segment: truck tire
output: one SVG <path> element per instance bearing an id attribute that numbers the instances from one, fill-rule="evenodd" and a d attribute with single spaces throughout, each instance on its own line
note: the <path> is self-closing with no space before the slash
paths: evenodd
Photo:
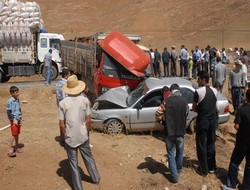
<path id="1" fill-rule="evenodd" d="M 58 75 L 58 71 L 54 65 L 52 65 L 51 70 L 52 73 L 51 80 L 55 80 L 56 79 Z M 46 71 L 45 67 L 43 67 L 42 72 L 43 77 L 46 79 Z"/>
<path id="2" fill-rule="evenodd" d="M 3 82 L 8 82 L 10 80 L 11 76 L 3 76 L 2 81 Z"/>

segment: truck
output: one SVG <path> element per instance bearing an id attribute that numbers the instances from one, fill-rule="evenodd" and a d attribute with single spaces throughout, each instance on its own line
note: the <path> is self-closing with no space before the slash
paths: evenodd
<path id="1" fill-rule="evenodd" d="M 46 73 L 43 64 L 44 55 L 52 48 L 52 80 L 56 79 L 61 70 L 60 45 L 64 38 L 61 34 L 49 33 L 44 29 L 39 5 L 35 2 L 30 2 L 22 3 L 19 1 L 11 0 L 13 1 L 0 1 L 0 71 L 0 82 L 5 82 L 14 76 L 31 76 L 41 72 L 44 77 L 46 77 Z"/>
<path id="2" fill-rule="evenodd" d="M 145 76 L 151 75 L 152 68 L 149 50 L 143 46 L 138 46 L 137 44 L 141 38 L 139 35 L 125 34 L 117 31 L 113 31 L 109 33 L 97 33 L 92 36 L 68 41 L 62 41 L 61 46 L 61 52 L 62 66 L 71 69 L 82 80 L 87 84 L 89 91 L 88 98 L 92 101 L 101 94 L 111 88 L 126 85 L 133 89 L 143 80 Z M 141 49 L 144 47 L 144 50 Z"/>

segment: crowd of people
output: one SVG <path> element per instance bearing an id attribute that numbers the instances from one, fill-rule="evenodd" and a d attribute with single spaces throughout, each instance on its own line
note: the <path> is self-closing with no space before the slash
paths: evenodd
<path id="1" fill-rule="evenodd" d="M 216 48 L 211 48 L 208 45 L 204 53 L 197 45 L 190 56 L 184 45 L 182 45 L 179 56 L 173 45 L 170 54 L 166 47 L 161 55 L 156 48 L 152 54 L 154 70 L 158 77 L 161 77 L 160 64 L 163 63 L 164 73 L 164 77 L 173 77 L 177 76 L 176 65 L 179 59 L 180 69 L 179 76 L 188 77 L 189 79 L 198 77 L 197 82 L 199 87 L 194 93 L 192 109 L 197 112 L 196 125 L 196 145 L 197 157 L 199 164 L 194 166 L 197 173 L 203 177 L 217 172 L 216 155 L 215 143 L 216 139 L 215 131 L 218 124 L 218 116 L 217 101 L 218 91 L 222 91 L 226 77 L 226 53 L 219 54 Z M 99 184 L 100 180 L 100 175 L 97 169 L 95 161 L 91 151 L 89 137 L 91 105 L 86 94 L 87 88 L 86 84 L 78 79 L 71 71 L 66 68 L 62 70 L 62 78 L 56 85 L 56 92 L 60 133 L 61 138 L 60 143 L 65 149 L 67 153 L 70 165 L 73 189 L 82 190 L 81 176 L 78 165 L 77 152 L 80 152 L 93 183 Z M 229 74 L 228 87 L 232 96 L 234 110 L 232 114 L 235 115 L 235 129 L 237 130 L 236 143 L 230 160 L 226 184 L 221 189 L 228 190 L 236 188 L 239 183 L 237 178 L 238 172 L 238 168 L 243 159 L 246 158 L 243 185 L 243 189 L 250 190 L 250 138 L 248 137 L 250 133 L 250 89 L 246 90 L 247 78 L 246 73 L 249 63 L 249 59 L 244 51 L 241 55 L 235 47 L 235 66 Z M 176 184 L 179 180 L 179 174 L 183 168 L 184 137 L 186 130 L 186 118 L 188 111 L 187 101 L 182 96 L 178 84 L 172 84 L 170 88 L 164 87 L 162 91 L 163 93 L 164 101 L 157 114 L 164 115 L 164 131 L 168 159 L 172 182 Z M 19 99 L 19 89 L 15 86 L 11 86 L 10 91 L 11 97 L 8 101 L 6 107 L 8 117 L 10 121 L 11 134 L 10 147 L 8 153 L 8 157 L 15 157 L 17 152 L 21 154 L 22 150 L 18 145 L 18 141 L 21 128 L 22 114 Z M 209 85 L 209 80 L 212 75 L 212 86 Z M 46 85 L 50 83 L 49 76 L 46 81 Z M 46 55 L 49 61 L 51 52 Z M 244 101 L 241 100 L 244 93 Z"/>

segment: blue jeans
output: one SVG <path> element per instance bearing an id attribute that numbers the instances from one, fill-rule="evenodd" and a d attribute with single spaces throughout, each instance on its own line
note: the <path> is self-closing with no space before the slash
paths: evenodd
<path id="1" fill-rule="evenodd" d="M 227 183 L 226 185 L 227 187 L 236 188 L 239 182 L 237 176 L 238 178 L 238 168 L 245 156 L 246 159 L 246 162 L 244 171 L 243 186 L 244 188 L 242 189 L 250 189 L 250 151 L 248 147 L 242 143 L 238 143 L 237 140 L 240 141 L 240 139 L 236 139 L 236 144 L 232 154 L 229 166 L 227 179 Z"/>
<path id="2" fill-rule="evenodd" d="M 46 72 L 46 83 L 48 83 L 48 85 L 51 81 L 51 74 L 52 74 L 51 70 L 51 66 L 45 66 Z"/>
<path id="3" fill-rule="evenodd" d="M 173 182 L 178 182 L 179 178 L 179 173 L 182 169 L 183 161 L 184 141 L 184 136 L 169 136 L 167 137 L 166 138 L 166 145 L 168 161 L 169 163 L 169 167 L 171 175 Z M 175 154 L 175 148 L 176 150 L 176 157 Z"/>

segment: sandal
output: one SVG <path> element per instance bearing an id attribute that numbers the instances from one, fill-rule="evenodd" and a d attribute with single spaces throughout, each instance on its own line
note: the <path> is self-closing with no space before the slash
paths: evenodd
<path id="1" fill-rule="evenodd" d="M 16 151 L 18 153 L 22 153 L 23 152 L 21 148 L 17 148 Z"/>
<path id="2" fill-rule="evenodd" d="M 16 157 L 16 153 L 11 151 L 10 152 L 9 151 L 7 155 L 10 157 Z"/>

